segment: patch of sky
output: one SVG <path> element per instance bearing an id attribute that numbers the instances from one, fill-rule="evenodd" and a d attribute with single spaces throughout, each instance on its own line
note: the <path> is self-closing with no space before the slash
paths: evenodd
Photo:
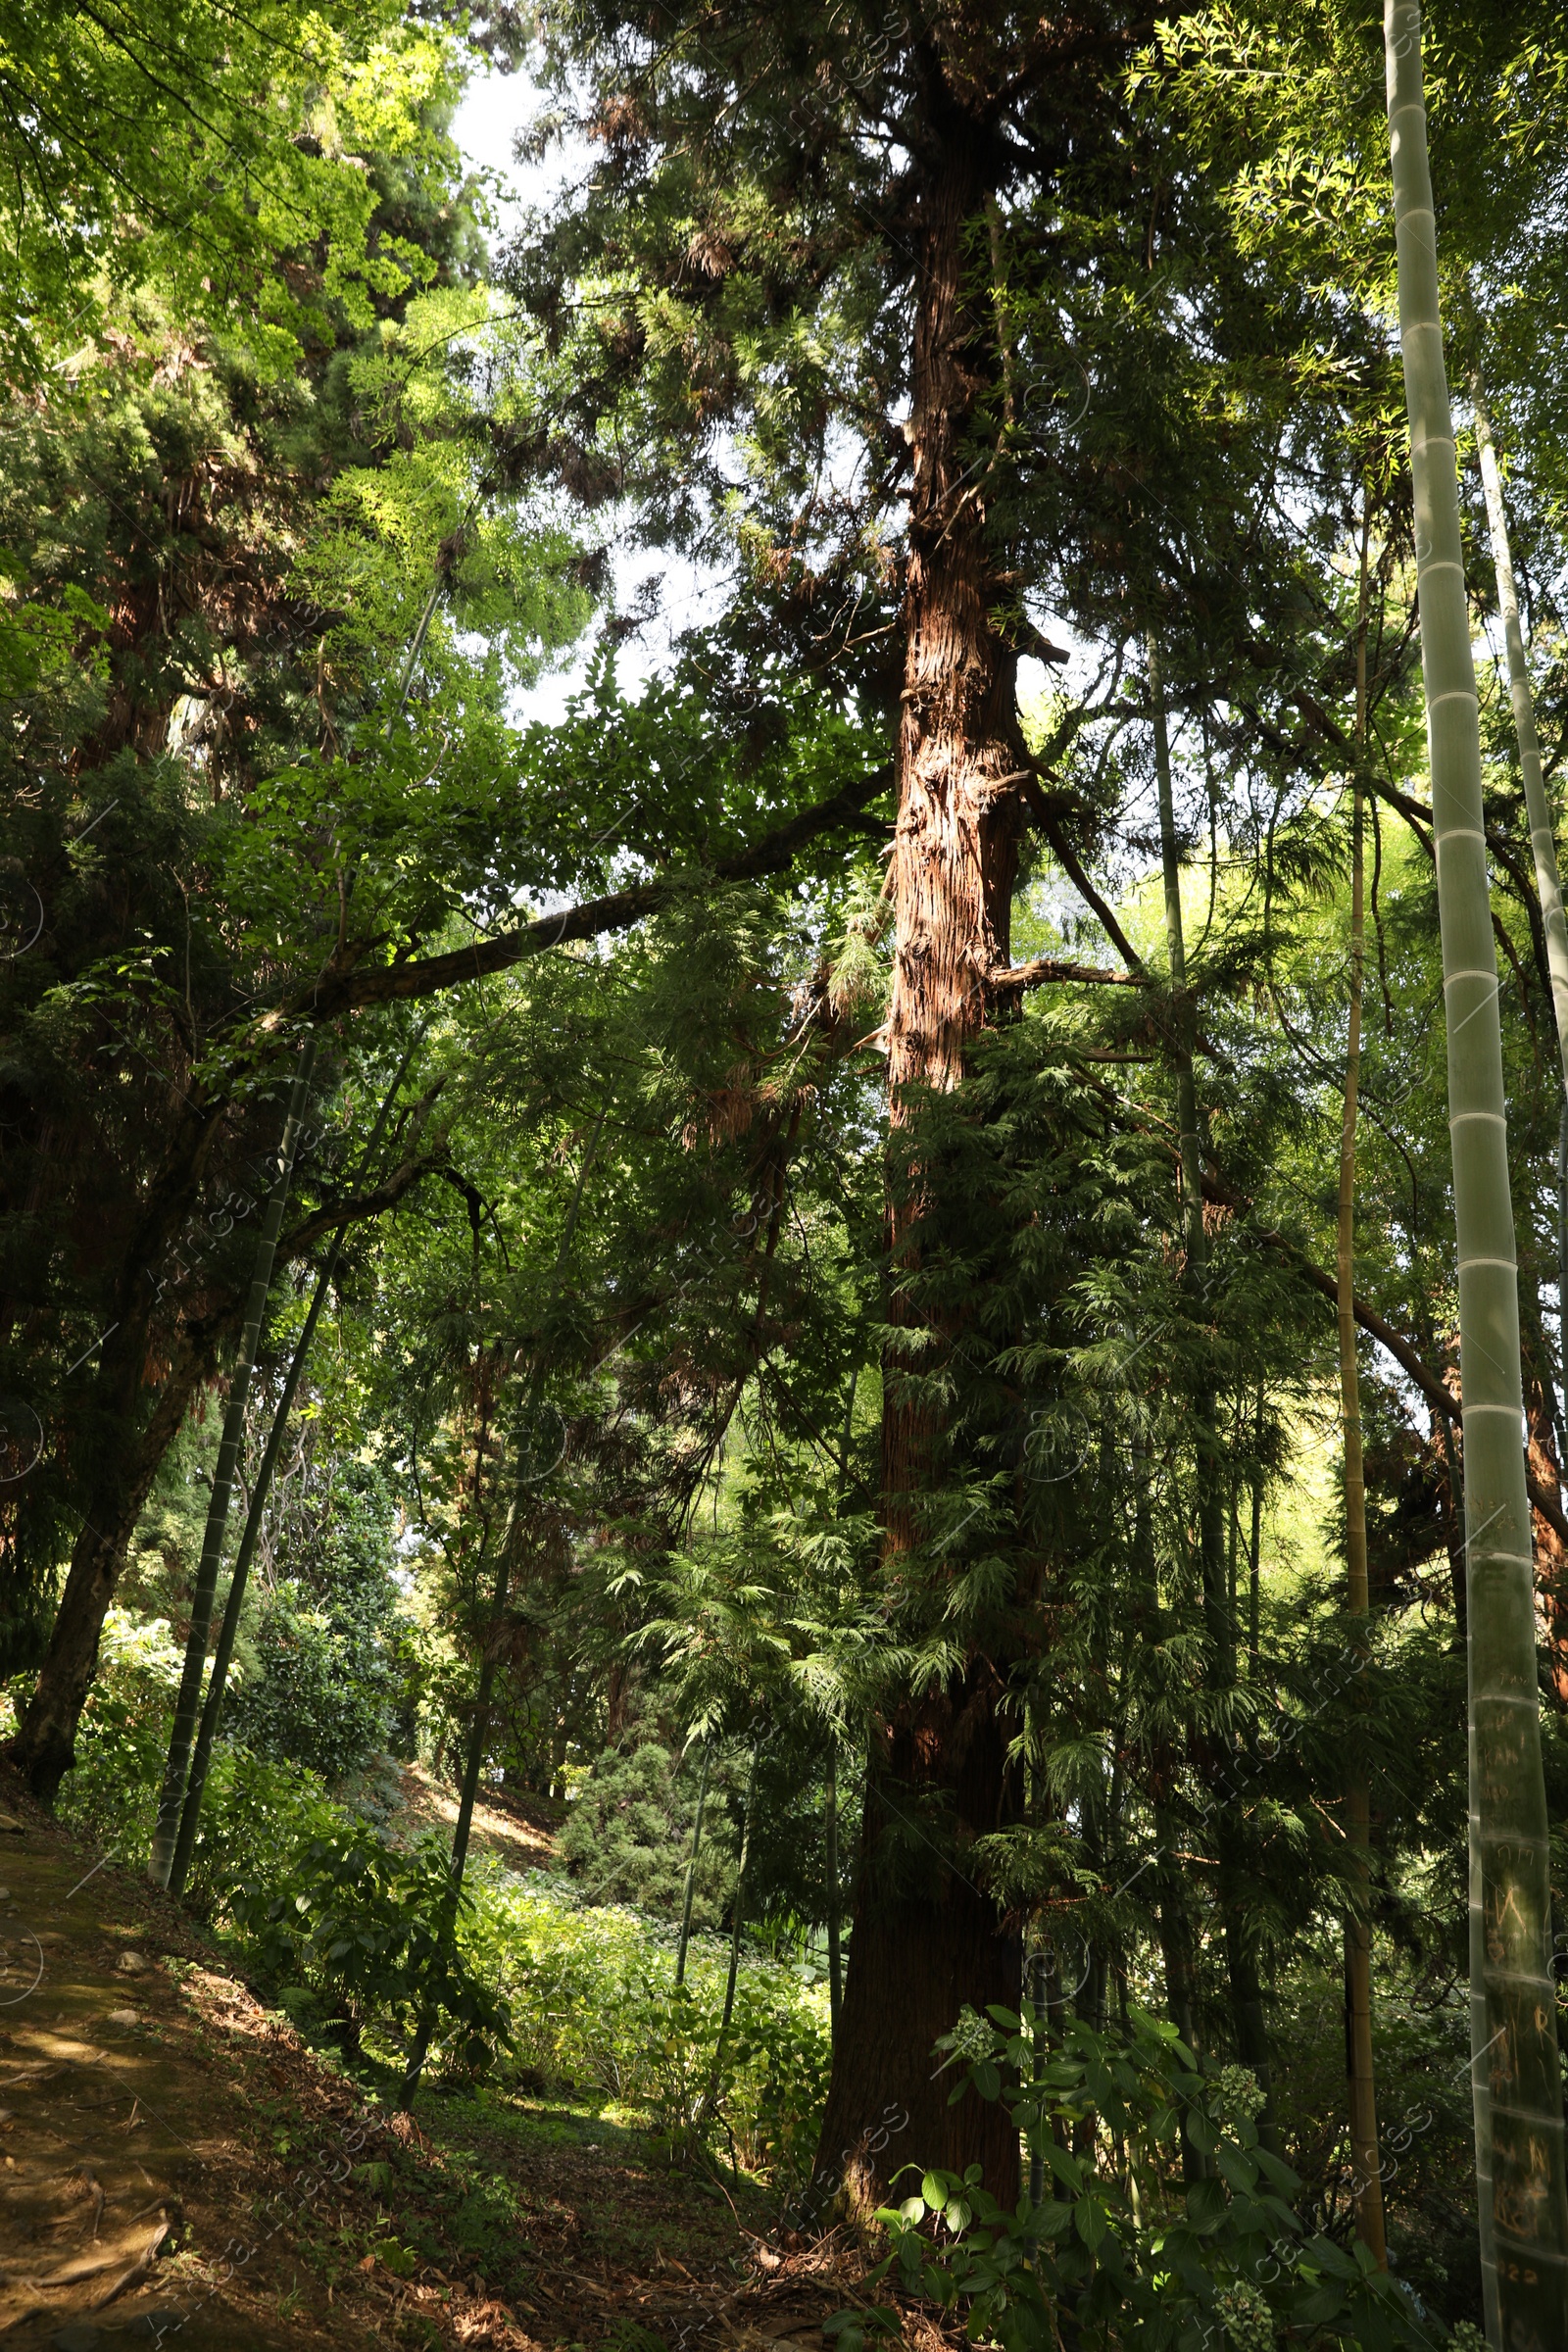
<path id="1" fill-rule="evenodd" d="M 453 120 L 453 135 L 467 164 L 491 177 L 494 249 L 528 233 L 531 220 L 563 199 L 589 170 L 594 152 L 588 140 L 570 134 L 552 141 L 540 156 L 517 157 L 517 139 L 546 106 L 547 96 L 525 74 L 474 75 Z M 617 651 L 616 675 L 623 691 L 635 695 L 648 679 L 668 666 L 676 640 L 686 631 L 716 615 L 727 589 L 727 577 L 711 567 L 698 565 L 675 550 L 611 544 L 614 609 L 619 614 L 646 615 Z M 511 713 L 518 724 L 561 720 L 571 699 L 584 691 L 594 647 L 591 637 L 565 662 L 512 697 Z"/>

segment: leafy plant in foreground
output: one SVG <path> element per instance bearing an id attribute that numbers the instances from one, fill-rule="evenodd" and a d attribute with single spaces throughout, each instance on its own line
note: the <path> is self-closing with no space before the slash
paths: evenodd
<path id="1" fill-rule="evenodd" d="M 1299 2345 L 1367 2347 L 1369 2352 L 1434 2345 L 1410 2299 L 1358 2245 L 1351 2251 L 1305 2232 L 1291 2206 L 1298 2176 L 1260 2145 L 1248 2101 L 1202 2076 L 1172 2026 L 1134 2010 L 1125 2034 L 1102 2034 L 1072 2020 L 1037 2064 L 1033 2030 L 1011 2012 L 995 2006 L 990 2024 L 970 2011 L 937 2046 L 967 2065 L 954 2103 L 972 2085 L 987 2100 L 1004 2100 L 1032 2154 L 1044 2160 L 1049 2193 L 1007 2210 L 980 2185 L 980 2168 L 923 2173 L 917 2191 L 877 2214 L 894 2240 L 877 2276 L 896 2276 L 902 2291 L 962 2318 L 970 2338 L 1011 2352 L 1057 2352 L 1065 2322 L 1075 2345 L 1101 2352 L 1135 2341 L 1141 2352 L 1222 2352 L 1225 2346 L 1272 2345 L 1279 2329 Z M 898 2332 L 898 2314 L 884 2306 L 830 2321 L 840 2352 L 859 2352 L 868 2329 Z M 1182 2132 L 1202 2163 L 1204 2176 L 1182 2186 L 1178 2154 Z"/>
<path id="2" fill-rule="evenodd" d="M 458 2064 L 470 2068 L 485 2062 L 511 2032 L 510 2011 L 463 1956 L 454 1928 L 469 1903 L 452 1885 L 444 1848 L 433 1838 L 400 1853 L 360 1823 L 347 1821 L 303 1844 L 284 1867 L 236 1889 L 230 1901 L 235 1926 L 251 1940 L 258 1967 L 272 1980 L 300 1983 L 327 1998 L 355 2047 L 372 2020 L 404 2030 L 413 2018 L 438 2018 Z"/>

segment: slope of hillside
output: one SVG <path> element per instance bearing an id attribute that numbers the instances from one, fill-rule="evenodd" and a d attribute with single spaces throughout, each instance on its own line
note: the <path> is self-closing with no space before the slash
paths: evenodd
<path id="1" fill-rule="evenodd" d="M 649 2138 L 577 2102 L 486 2094 L 421 2094 L 416 2122 L 389 2115 L 255 1998 L 180 1910 L 131 1872 L 91 1854 L 8 1786 L 0 1793 L 0 2339 L 22 2352 L 166 2341 L 199 2352 L 269 2352 L 284 2346 L 489 2345 L 523 2352 L 605 2345 L 612 2352 L 700 2352 L 703 2346 L 821 2348 L 821 2319 L 857 2296 L 858 2263 L 846 2253 L 767 2243 L 768 2214 L 759 2194 L 663 2168 Z"/>

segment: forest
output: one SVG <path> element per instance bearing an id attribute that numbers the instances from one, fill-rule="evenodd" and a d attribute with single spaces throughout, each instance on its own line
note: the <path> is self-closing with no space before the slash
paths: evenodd
<path id="1" fill-rule="evenodd" d="M 0 0 L 0 2334 L 76 2352 L 121 2330 L 190 2345 L 496 2344 L 536 2352 L 988 2345 L 1005 2352 L 1568 2352 L 1562 1979 L 1568 1938 L 1568 950 L 1555 829 L 1568 802 L 1568 13 L 1528 0 L 1231 0 L 1157 17 L 1110 0 Z M 67 2106 L 120 2052 L 157 2132 L 235 2112 L 166 2191 L 150 2140 Z M 514 179 L 465 150 L 465 103 L 505 107 Z M 358 2119 L 339 2169 L 307 2154 L 320 2118 Z M 219 2214 L 274 2217 L 251 2273 Z"/>

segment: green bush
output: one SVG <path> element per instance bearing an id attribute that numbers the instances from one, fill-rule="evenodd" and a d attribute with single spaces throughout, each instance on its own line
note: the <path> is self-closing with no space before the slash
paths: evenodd
<path id="1" fill-rule="evenodd" d="M 399 1594 L 391 1574 L 395 1505 L 386 1479 L 370 1464 L 334 1455 L 320 1481 L 283 1520 L 272 1586 L 241 1644 L 245 1672 L 226 1702 L 225 1717 L 230 1736 L 262 1756 L 303 1762 L 334 1785 L 385 1744 L 408 1710 L 409 1624 L 399 1613 Z"/>
<path id="2" fill-rule="evenodd" d="M 397 1681 L 378 1632 L 356 1616 L 316 1603 L 302 1586 L 289 1581 L 273 1589 L 249 1642 L 254 1668 L 229 1693 L 224 1710 L 229 1735 L 261 1756 L 303 1762 L 331 1784 L 341 1780 L 383 1743 L 389 1729 Z"/>
<path id="3" fill-rule="evenodd" d="M 101 1633 L 98 1669 L 77 1728 L 74 1765 L 62 1785 L 58 1808 L 63 1819 L 111 1853 L 131 1860 L 143 1859 L 150 1845 L 182 1655 L 165 1620 L 142 1621 L 111 1606 Z"/>
<path id="4" fill-rule="evenodd" d="M 561 1840 L 562 1855 L 591 1903 L 629 1904 L 646 1913 L 678 1918 L 682 1903 L 702 1765 L 700 1751 L 680 1759 L 656 1735 L 644 1733 L 623 1748 L 606 1751 L 573 1801 Z M 694 1892 L 693 1921 L 700 1928 L 716 1927 L 722 1919 L 734 1879 L 735 1849 L 725 1801 L 737 1777 L 733 1761 L 720 1751 L 711 1767 Z"/>
<path id="5" fill-rule="evenodd" d="M 1125 2033 L 1101 2034 L 1074 2021 L 1052 2044 L 1037 2075 L 1033 2037 L 1010 2012 L 994 2006 L 989 2022 L 968 2011 L 938 2046 L 966 2069 L 953 2096 L 1005 2097 L 1015 2125 L 1046 2167 L 1047 2194 L 1007 2211 L 982 2188 L 978 2165 L 961 2177 L 929 2170 L 903 2202 L 878 2214 L 894 2239 L 882 2275 L 897 2271 L 903 2289 L 962 2318 L 967 2335 L 1009 2352 L 1059 2352 L 1064 2325 L 1083 2352 L 1114 2352 L 1133 2342 L 1144 2352 L 1252 2352 L 1284 2336 L 1303 2346 L 1366 2346 L 1370 2352 L 1431 2351 L 1436 2339 L 1409 2295 L 1357 2245 L 1351 2252 L 1303 2230 L 1291 2202 L 1301 2185 L 1292 2170 L 1261 2147 L 1247 2098 L 1216 2098 L 1172 2026 L 1135 2011 Z M 840 2352 L 858 2352 L 868 2332 L 896 2326 L 896 2313 L 843 2312 L 827 2325 Z M 1184 2186 L 1178 2146 L 1181 2130 L 1206 2160 L 1206 2177 Z"/>
<path id="6" fill-rule="evenodd" d="M 445 1846 L 428 1838 L 407 1852 L 391 1847 L 365 1825 L 340 1816 L 335 1823 L 231 1891 L 227 1910 L 254 1968 L 274 1984 L 301 1985 L 319 1996 L 354 2051 L 371 2027 L 407 2042 L 422 2024 L 436 2028 L 431 2053 L 472 2073 L 489 2062 L 511 2032 L 508 2009 L 471 1963 L 460 1935 L 472 1903 L 454 1892 Z"/>
<path id="7" fill-rule="evenodd" d="M 375 2058 L 395 2062 L 421 2014 L 435 2017 L 432 2064 L 450 2077 L 500 2061 L 512 2078 L 580 2085 L 648 2117 L 672 2156 L 715 2140 L 746 2167 L 787 2185 L 805 2178 L 812 2157 L 830 2059 L 825 1994 L 818 1973 L 743 1950 L 730 2028 L 721 2051 L 717 2043 L 729 1956 L 727 1940 L 694 1935 L 683 1987 L 676 1991 L 673 1926 L 621 1905 L 588 1903 L 565 1882 L 477 1864 L 454 1920 L 444 1845 L 431 1839 L 400 1852 L 333 1798 L 309 1765 L 263 1756 L 223 1740 L 214 1753 L 185 1897 L 291 2012 Z M 63 1801 L 68 1817 L 110 1850 L 138 1861 L 148 1850 L 179 1655 L 163 1628 L 112 1622 Z M 666 1850 L 671 1756 L 657 1745 L 644 1767 Z M 716 1836 L 704 1908 L 718 1916 L 725 1865 Z M 686 1849 L 675 1849 L 659 1884 L 675 1910 Z M 696 1773 L 688 1765 L 683 1802 L 694 1803 Z M 716 1813 L 721 1782 L 716 1770 L 709 1793 Z"/>
<path id="8" fill-rule="evenodd" d="M 693 1937 L 683 1988 L 675 1989 L 673 1937 L 625 1906 L 578 1905 L 559 1882 L 491 1871 L 479 1880 L 465 1940 L 477 1966 L 506 1995 L 514 2021 L 510 2065 L 547 2081 L 588 2085 L 611 2101 L 646 2112 L 672 2152 L 690 2152 L 709 2132 L 724 2136 L 743 2165 L 784 2180 L 800 2179 L 808 2167 L 825 2093 L 830 2051 L 825 1997 L 800 1969 L 743 1954 L 725 2050 L 717 2050 L 729 1947 L 715 1937 Z"/>

